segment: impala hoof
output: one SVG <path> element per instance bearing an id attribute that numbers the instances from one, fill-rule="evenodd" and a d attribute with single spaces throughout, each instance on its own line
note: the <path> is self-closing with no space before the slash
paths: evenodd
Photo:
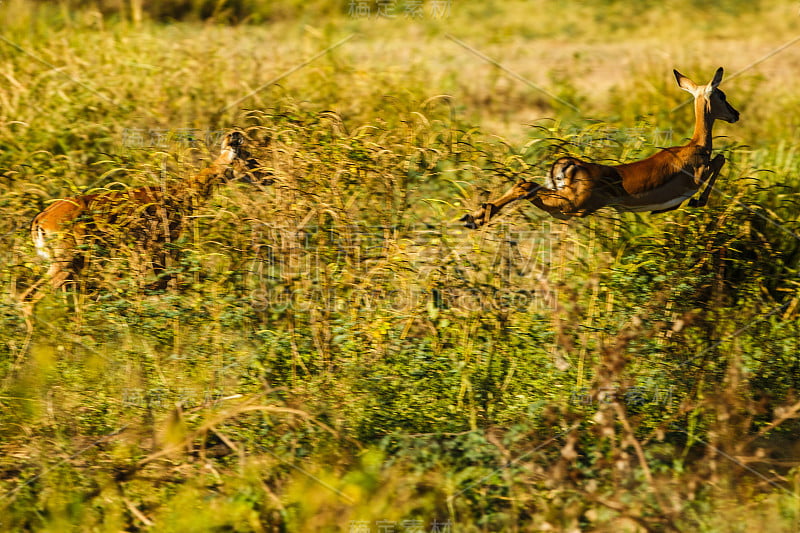
<path id="1" fill-rule="evenodd" d="M 475 221 L 473 216 L 469 214 L 467 214 L 458 220 L 461 222 L 464 222 L 464 226 L 470 229 L 475 229 L 479 228 Z"/>

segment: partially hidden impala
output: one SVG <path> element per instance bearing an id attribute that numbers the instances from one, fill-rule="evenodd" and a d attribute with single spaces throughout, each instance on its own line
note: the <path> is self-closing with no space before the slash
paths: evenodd
<path id="1" fill-rule="evenodd" d="M 61 199 L 51 204 L 34 218 L 31 227 L 31 235 L 38 254 L 50 263 L 49 272 L 20 295 L 20 299 L 30 312 L 34 304 L 45 295 L 44 286 L 49 285 L 52 290 L 57 289 L 86 266 L 87 256 L 81 249 L 92 243 L 120 246 L 127 240 L 134 243 L 137 252 L 151 258 L 153 268 L 160 280 L 158 284 L 164 287 L 167 279 L 162 274 L 166 266 L 166 243 L 173 242 L 179 237 L 184 227 L 186 218 L 213 193 L 215 185 L 230 177 L 249 178 L 257 163 L 244 148 L 246 137 L 238 130 L 225 135 L 219 157 L 207 168 L 167 189 L 156 186 L 149 186 L 84 195 Z"/>

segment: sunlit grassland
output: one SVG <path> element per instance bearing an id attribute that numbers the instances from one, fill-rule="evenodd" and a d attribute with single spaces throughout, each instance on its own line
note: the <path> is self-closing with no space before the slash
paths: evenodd
<path id="1" fill-rule="evenodd" d="M 797 4 L 720 3 L 714 11 L 690 2 L 663 4 L 512 2 L 454 3 L 445 17 L 361 19 L 347 15 L 347 5 L 289 3 L 252 17 L 258 24 L 229 25 L 231 10 L 210 21 L 166 24 L 87 9 L 46 8 L 18 0 L 0 4 L 0 234 L 0 530 L 164 530 L 345 531 L 357 524 L 394 523 L 397 531 L 448 523 L 458 531 L 604 530 L 794 531 L 800 519 L 796 405 L 800 374 L 798 354 L 798 156 L 800 43 L 765 58 L 797 35 Z M 35 254 L 26 228 L 51 199 L 95 188 L 175 182 L 195 172 L 216 155 L 218 133 L 235 127 L 247 130 L 269 183 L 226 183 L 194 214 L 176 247 L 175 282 L 164 294 L 143 289 L 154 274 L 137 272 L 133 255 L 106 249 L 67 293 L 51 294 L 38 304 L 30 336 L 15 296 L 47 270 Z M 635 160 L 690 137 L 694 119 L 671 69 L 705 83 L 719 65 L 727 70 L 722 87 L 743 118 L 737 124 L 717 123 L 715 148 L 728 158 L 709 206 L 656 215 L 604 212 L 563 224 L 528 205 L 516 206 L 483 230 L 470 232 L 455 220 L 521 178 L 540 179 L 555 157 L 565 153 L 607 162 Z M 348 40 L 296 72 L 293 68 L 349 36 Z M 482 59 L 455 38 L 501 64 L 506 71 Z"/>

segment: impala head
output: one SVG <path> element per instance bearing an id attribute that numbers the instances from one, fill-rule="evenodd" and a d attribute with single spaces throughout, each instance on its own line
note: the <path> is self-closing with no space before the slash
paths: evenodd
<path id="1" fill-rule="evenodd" d="M 226 179 L 240 179 L 249 183 L 259 183 L 263 185 L 271 184 L 272 180 L 268 178 L 268 173 L 263 170 L 261 164 L 256 158 L 252 157 L 249 151 L 244 147 L 248 142 L 248 138 L 241 131 L 232 131 L 224 136 L 221 146 L 221 154 L 218 162 L 227 165 L 231 165 L 226 172 Z"/>
<path id="2" fill-rule="evenodd" d="M 739 112 L 728 103 L 725 93 L 718 88 L 723 76 L 723 68 L 719 67 L 712 80 L 707 85 L 698 85 L 689 78 L 674 70 L 675 77 L 679 86 L 694 96 L 695 100 L 702 104 L 702 107 L 706 116 L 712 119 L 719 119 L 731 123 L 737 122 L 739 118 Z"/>
<path id="3" fill-rule="evenodd" d="M 241 156 L 245 142 L 245 137 L 243 133 L 239 131 L 233 131 L 228 133 L 223 137 L 221 145 L 221 157 L 225 158 L 227 164 L 229 164 L 239 157 Z"/>

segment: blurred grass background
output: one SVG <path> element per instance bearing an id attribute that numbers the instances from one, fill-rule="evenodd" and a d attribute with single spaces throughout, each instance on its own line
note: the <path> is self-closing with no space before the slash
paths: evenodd
<path id="1" fill-rule="evenodd" d="M 391 524 L 398 531 L 448 525 L 458 531 L 745 531 L 796 531 L 800 520 L 798 425 L 798 157 L 798 5 L 794 2 L 642 2 L 337 2 L 323 1 L 45 2 L 6 0 L 0 4 L 0 449 L 0 529 L 47 531 L 337 531 Z M 122 251 L 108 251 L 66 292 L 41 300 L 30 338 L 14 296 L 44 273 L 27 234 L 31 218 L 52 200 L 90 188 L 174 182 L 195 172 L 217 153 L 219 133 L 234 127 L 247 129 L 272 185 L 226 184 L 193 216 L 177 249 L 179 290 L 149 293 Z M 715 149 L 728 158 L 709 208 L 648 215 L 607 212 L 561 225 L 530 206 L 517 206 L 481 232 L 465 231 L 456 218 L 520 178 L 537 179 L 561 153 L 610 162 L 638 159 L 691 136 L 693 117 L 671 69 L 705 83 L 719 65 L 727 70 L 722 87 L 743 118 L 736 124 L 717 123 Z M 350 40 L 268 87 L 262 86 L 350 35 Z M 529 82 L 523 82 L 455 42 L 454 36 Z"/>

